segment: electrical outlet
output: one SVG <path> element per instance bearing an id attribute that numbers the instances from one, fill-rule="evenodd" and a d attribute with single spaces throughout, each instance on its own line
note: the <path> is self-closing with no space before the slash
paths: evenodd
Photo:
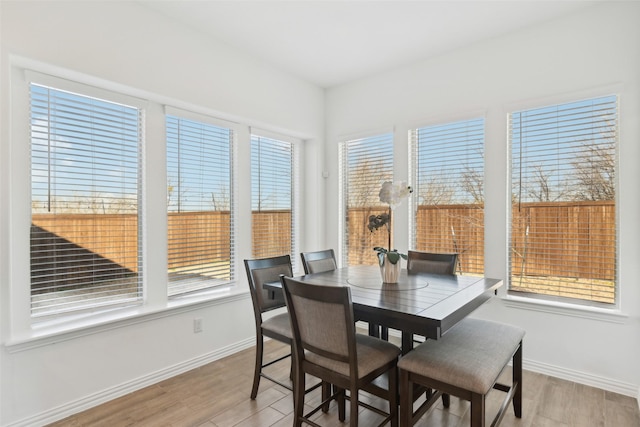
<path id="1" fill-rule="evenodd" d="M 203 329 L 202 324 L 202 319 L 200 318 L 195 318 L 193 322 L 193 331 L 194 333 L 198 333 L 202 332 Z"/>

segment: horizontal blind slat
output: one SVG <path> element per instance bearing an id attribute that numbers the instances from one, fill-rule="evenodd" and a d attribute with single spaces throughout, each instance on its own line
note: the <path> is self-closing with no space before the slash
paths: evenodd
<path id="1" fill-rule="evenodd" d="M 295 221 L 294 202 L 295 188 L 294 175 L 295 167 L 294 144 L 290 142 L 256 135 L 251 135 L 251 173 L 252 235 L 252 257 L 259 258 L 278 256 L 288 254 L 294 259 L 295 231 Z"/>
<path id="2" fill-rule="evenodd" d="M 514 202 L 510 235 L 510 290 L 520 291 L 593 303 L 615 304 L 616 268 L 615 178 L 615 156 L 617 140 L 617 96 L 610 96 L 527 110 L 509 114 L 509 136 L 512 152 L 512 198 Z"/>
<path id="3" fill-rule="evenodd" d="M 31 312 L 34 317 L 55 315 L 116 305 L 140 304 L 142 300 L 140 266 L 142 261 L 138 244 L 138 219 L 139 157 L 142 117 L 139 109 L 105 100 L 31 83 L 32 218 L 31 237 Z"/>
<path id="4" fill-rule="evenodd" d="M 411 141 L 415 180 L 414 187 L 415 210 L 413 240 L 415 249 L 428 252 L 459 253 L 457 274 L 482 274 L 484 270 L 484 198 L 483 193 L 484 177 L 484 118 L 476 118 L 467 120 L 432 125 L 416 129 L 411 132 Z"/>
<path id="5" fill-rule="evenodd" d="M 374 264 L 378 262 L 373 250 L 375 246 L 388 247 L 388 237 L 382 230 L 372 233 L 367 229 L 369 215 L 378 215 L 389 208 L 379 200 L 379 193 L 382 183 L 393 180 L 393 133 L 386 133 L 364 138 L 346 140 L 341 143 L 341 175 L 344 210 L 342 220 L 344 232 L 342 239 L 343 262 L 348 265 Z"/>
<path id="6" fill-rule="evenodd" d="M 232 172 L 233 130 L 215 125 L 172 115 L 166 115 L 167 146 L 167 183 L 169 190 L 168 207 L 168 297 L 175 297 L 230 283 L 234 265 L 232 244 L 233 240 L 232 193 Z"/>

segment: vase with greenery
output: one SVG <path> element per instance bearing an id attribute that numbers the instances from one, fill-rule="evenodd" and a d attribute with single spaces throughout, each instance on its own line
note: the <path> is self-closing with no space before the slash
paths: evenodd
<path id="1" fill-rule="evenodd" d="M 407 259 L 407 255 L 399 252 L 397 249 L 393 249 L 392 240 L 393 235 L 392 220 L 392 214 L 396 207 L 412 192 L 412 188 L 403 181 L 392 182 L 388 181 L 383 183 L 379 195 L 381 201 L 389 206 L 387 211 L 378 215 L 371 215 L 367 226 L 370 232 L 374 232 L 380 228 L 386 229 L 388 245 L 387 248 L 381 247 L 373 247 L 374 251 L 376 251 L 381 271 L 382 278 L 384 283 L 397 283 L 401 267 L 400 259 Z"/>

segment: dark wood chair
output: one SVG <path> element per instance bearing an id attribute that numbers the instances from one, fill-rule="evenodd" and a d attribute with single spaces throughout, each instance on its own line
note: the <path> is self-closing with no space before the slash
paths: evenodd
<path id="1" fill-rule="evenodd" d="M 358 405 L 363 406 L 385 417 L 380 426 L 391 422 L 391 426 L 396 427 L 398 423 L 397 363 L 400 349 L 387 341 L 361 334 L 356 334 L 350 288 L 341 286 L 324 286 L 307 284 L 283 275 L 282 281 L 292 326 L 294 343 L 294 407 L 295 417 L 294 426 L 301 426 L 303 422 L 316 426 L 309 418 L 328 402 L 324 400 L 318 406 L 305 414 L 305 375 L 311 375 L 335 386 L 336 392 L 327 400 L 336 399 L 338 403 L 338 416 L 341 422 L 346 419 L 345 399 L 350 400 L 350 426 L 354 427 L 358 425 Z M 360 389 L 389 401 L 389 412 L 386 413 L 379 409 L 358 400 Z M 386 374 L 386 387 L 379 383 Z M 349 390 L 349 396 L 345 395 L 345 390 Z"/>
<path id="2" fill-rule="evenodd" d="M 400 375 L 400 427 L 413 426 L 433 405 L 441 394 L 446 393 L 471 402 L 471 427 L 485 427 L 485 399 L 491 389 L 501 390 L 507 394 L 491 426 L 499 425 L 511 401 L 517 418 L 522 418 L 522 340 L 525 334 L 524 330 L 510 325 L 490 321 L 466 318 L 438 340 L 428 340 L 404 356 L 398 364 Z M 414 411 L 413 406 L 414 388 L 416 384 L 436 391 Z M 508 386 L 497 382 L 500 375 L 510 361 L 513 361 L 512 383 Z"/>
<path id="3" fill-rule="evenodd" d="M 409 250 L 407 254 L 407 270 L 409 274 L 418 272 L 438 274 L 447 274 L 452 275 L 456 273 L 457 261 L 458 254 L 454 253 L 436 253 L 416 251 Z"/>
<path id="4" fill-rule="evenodd" d="M 305 252 L 301 253 L 301 257 L 304 270 L 306 275 L 307 274 L 317 273 L 334 270 L 338 267 L 335 259 L 335 254 L 333 249 L 324 250 L 311 252 Z"/>
<path id="5" fill-rule="evenodd" d="M 333 249 L 328 249 L 319 251 L 301 253 L 302 262 L 305 274 L 309 274 L 335 270 L 338 267 L 335 259 L 335 254 Z M 368 327 L 369 331 L 369 335 L 381 338 L 388 341 L 388 328 L 386 327 L 370 323 Z"/>
<path id="6" fill-rule="evenodd" d="M 454 275 L 456 271 L 457 261 L 457 253 L 438 253 L 408 250 L 407 255 L 407 270 L 408 274 L 415 274 L 420 272 L 425 273 L 439 274 Z M 442 400 L 444 407 L 449 408 L 450 399 L 448 394 L 442 394 Z M 416 340 L 413 336 L 406 338 L 406 342 L 412 342 L 418 344 L 424 341 L 424 338 Z M 426 393 L 429 395 L 430 391 Z"/>
<path id="7" fill-rule="evenodd" d="M 408 274 L 415 274 L 420 272 L 425 273 L 441 274 L 454 275 L 456 271 L 457 261 L 457 253 L 436 253 L 416 251 L 409 250 L 407 254 L 407 270 Z M 446 406 L 447 404 L 446 395 L 443 400 Z M 422 340 L 413 341 L 417 343 L 422 342 Z"/>
<path id="8" fill-rule="evenodd" d="M 270 293 L 262 287 L 264 283 L 280 281 L 280 275 L 292 275 L 291 259 L 289 255 L 268 258 L 247 260 L 244 261 L 253 305 L 256 328 L 256 354 L 253 384 L 251 394 L 251 400 L 256 398 L 261 376 L 293 392 L 293 387 L 289 384 L 280 381 L 265 373 L 263 369 L 291 357 L 291 352 L 264 364 L 264 337 L 268 337 L 292 346 L 293 340 L 288 312 L 281 313 L 264 320 L 262 314 L 269 311 L 285 307 L 284 295 L 280 293 Z M 319 383 L 310 387 L 307 392 L 321 386 L 323 398 L 330 396 L 330 384 Z M 328 405 L 324 405 L 323 411 L 328 412 Z M 293 379 L 293 364 L 291 366 L 291 379 Z"/>
<path id="9" fill-rule="evenodd" d="M 287 389 L 292 390 L 291 386 L 275 379 L 263 372 L 264 368 L 290 357 L 291 352 L 267 363 L 263 363 L 264 337 L 268 337 L 292 346 L 293 342 L 289 316 L 286 312 L 278 314 L 267 319 L 263 319 L 263 313 L 286 306 L 283 295 L 269 295 L 268 291 L 263 288 L 263 283 L 279 281 L 281 275 L 292 275 L 291 259 L 289 255 L 260 259 L 244 260 L 253 306 L 256 330 L 256 354 L 253 385 L 250 398 L 255 400 L 258 390 L 260 378 L 263 377 Z"/>

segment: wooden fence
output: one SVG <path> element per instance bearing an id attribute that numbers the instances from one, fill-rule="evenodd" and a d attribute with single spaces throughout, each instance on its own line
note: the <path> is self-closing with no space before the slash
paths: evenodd
<path id="1" fill-rule="evenodd" d="M 511 255 L 513 275 L 536 276 L 566 276 L 595 278 L 612 281 L 615 277 L 615 207 L 613 202 L 565 202 L 561 203 L 528 203 L 513 207 L 513 218 L 512 235 L 514 251 Z M 441 205 L 437 206 L 419 206 L 416 218 L 417 250 L 440 252 L 456 252 L 461 254 L 459 269 L 463 273 L 480 274 L 484 268 L 484 211 L 481 206 L 469 205 Z M 383 212 L 386 208 L 381 207 L 350 209 L 348 213 L 349 246 L 348 259 L 350 264 L 376 264 L 375 253 L 371 250 L 375 246 L 387 246 L 385 233 L 382 229 L 371 234 L 366 227 L 369 215 Z"/>
<path id="2" fill-rule="evenodd" d="M 210 212 L 191 212 L 169 213 L 167 218 L 168 224 L 169 260 L 168 269 L 174 269 L 223 261 L 229 261 L 231 257 L 231 248 L 230 215 L 228 211 L 214 211 Z"/>
<path id="3" fill-rule="evenodd" d="M 616 255 L 615 206 L 613 201 L 593 201 L 587 202 L 544 203 L 524 203 L 513 208 L 512 237 L 514 251 L 511 255 L 513 276 L 542 276 L 587 278 L 607 280 L 615 280 Z"/>
<path id="4" fill-rule="evenodd" d="M 566 276 L 568 271 L 574 277 L 589 277 L 612 281 L 615 276 L 615 207 L 613 202 L 575 202 L 571 203 L 529 203 L 514 207 L 512 235 L 514 243 L 514 251 L 511 258 L 514 275 L 535 276 Z M 32 216 L 32 237 L 42 238 L 40 275 L 47 277 L 47 265 L 54 265 L 61 242 L 75 250 L 67 252 L 79 261 L 91 254 L 114 266 L 133 273 L 138 271 L 137 216 L 110 214 L 102 215 L 74 214 L 53 215 L 37 214 Z M 417 215 L 418 249 L 447 252 L 462 252 L 460 270 L 467 273 L 481 273 L 484 262 L 484 213 L 482 209 L 471 209 L 467 206 L 454 205 L 450 206 L 420 206 Z M 171 250 L 180 251 L 202 236 L 223 233 L 222 244 L 204 243 L 200 251 L 191 258 L 183 258 L 171 264 L 170 269 L 203 263 L 203 259 L 228 261 L 231 253 L 231 237 L 229 233 L 229 212 L 172 213 L 168 215 Z M 282 230 L 291 230 L 291 214 L 288 210 L 267 212 L 254 212 L 252 216 L 253 230 L 262 230 L 262 235 L 253 234 L 254 256 L 259 257 L 290 253 L 289 233 Z M 384 212 L 384 208 L 352 209 L 348 212 L 349 264 L 373 264 L 377 262 L 373 246 L 387 246 L 387 234 L 381 229 L 371 234 L 367 228 L 369 215 Z M 441 241 L 443 246 L 424 248 L 419 246 L 423 236 L 429 236 L 428 242 Z M 451 228 L 456 230 L 456 248 L 451 243 Z M 47 250 L 51 259 L 47 262 Z"/>
<path id="5" fill-rule="evenodd" d="M 459 271 L 467 273 L 482 273 L 484 262 L 484 231 L 483 210 L 481 206 L 473 205 L 443 205 L 439 206 L 419 206 L 416 217 L 416 250 L 445 253 L 459 253 Z M 369 215 L 385 212 L 385 206 L 374 207 L 350 209 L 348 213 L 348 234 L 349 238 L 348 255 L 348 261 L 350 265 L 376 265 L 377 259 L 373 247 L 378 246 L 387 247 L 387 231 L 382 228 L 372 233 L 367 228 Z M 407 248 L 397 248 L 405 251 Z"/>
<path id="6" fill-rule="evenodd" d="M 279 210 L 277 211 L 270 211 L 252 212 L 252 257 L 259 258 L 283 255 L 291 253 L 291 236 L 292 224 L 291 211 L 287 210 Z"/>
<path id="7" fill-rule="evenodd" d="M 87 283 L 87 278 L 102 269 L 102 277 L 113 276 L 127 276 L 138 272 L 138 257 L 137 216 L 129 214 L 33 214 L 32 218 L 31 235 L 33 249 L 31 253 L 34 289 L 46 287 L 54 269 L 58 278 L 64 278 L 58 283 L 70 286 Z M 230 215 L 228 211 L 168 213 L 169 269 L 176 269 L 223 261 L 229 262 L 231 255 Z M 253 244 L 253 257 L 263 257 L 290 253 L 291 212 L 287 211 L 270 211 L 266 212 L 254 212 L 252 216 Z M 213 233 L 216 239 L 208 239 Z"/>

